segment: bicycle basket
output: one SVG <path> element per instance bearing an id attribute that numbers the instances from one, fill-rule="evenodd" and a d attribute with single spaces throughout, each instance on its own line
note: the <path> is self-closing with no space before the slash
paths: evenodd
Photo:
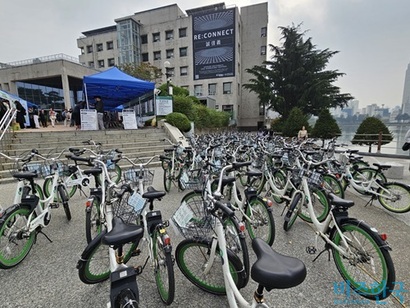
<path id="1" fill-rule="evenodd" d="M 146 201 L 140 194 L 135 191 L 126 191 L 120 198 L 117 202 L 114 202 L 112 206 L 113 212 L 114 217 L 121 217 L 125 223 L 134 223 L 138 222 L 141 213 L 146 203 Z"/>
<path id="2" fill-rule="evenodd" d="M 215 217 L 208 213 L 205 207 L 204 201 L 199 196 L 197 199 L 186 202 L 182 202 L 180 206 L 174 214 L 171 219 L 174 226 L 176 226 L 181 235 L 187 238 L 200 238 L 207 239 L 211 237 L 213 233 L 213 228 L 215 224 Z"/>
<path id="3" fill-rule="evenodd" d="M 139 168 L 135 167 L 131 167 L 131 168 L 125 171 L 124 174 L 124 180 L 132 182 L 134 184 L 138 184 L 140 177 L 143 181 L 144 186 L 147 186 L 152 185 L 154 176 L 155 174 L 155 170 L 150 170 L 152 169 L 145 168 L 141 170 Z"/>
<path id="4" fill-rule="evenodd" d="M 313 172 L 310 172 L 308 179 L 307 178 L 308 184 L 309 184 L 317 186 L 320 186 L 323 181 L 323 178 L 321 173 L 315 171 L 311 171 Z"/>

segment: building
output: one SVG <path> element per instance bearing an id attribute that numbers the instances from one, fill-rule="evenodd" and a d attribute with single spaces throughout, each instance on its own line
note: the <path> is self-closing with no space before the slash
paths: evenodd
<path id="1" fill-rule="evenodd" d="M 406 114 L 410 115 L 410 65 L 409 63 L 406 72 L 404 86 L 402 102 L 402 114 L 408 113 Z"/>
<path id="2" fill-rule="evenodd" d="M 125 63 L 137 63 L 148 62 L 164 71 L 164 78 L 160 83 L 166 82 L 167 75 L 170 79 L 171 83 L 187 89 L 202 102 L 215 101 L 215 109 L 231 112 L 233 121 L 242 129 L 255 129 L 264 124 L 264 111 L 259 106 L 259 100 L 255 93 L 250 92 L 242 87 L 253 76 L 244 71 L 256 65 L 261 65 L 266 60 L 267 44 L 268 2 L 238 8 L 237 6 L 227 7 L 224 2 L 188 10 L 184 13 L 176 4 L 169 5 L 136 13 L 132 15 L 115 19 L 115 25 L 93 30 L 82 32 L 83 36 L 76 40 L 81 52 L 79 59 L 81 64 L 102 70 Z"/>

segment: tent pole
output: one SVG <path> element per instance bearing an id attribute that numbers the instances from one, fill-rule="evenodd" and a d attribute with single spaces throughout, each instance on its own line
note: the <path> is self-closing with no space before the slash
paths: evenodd
<path id="1" fill-rule="evenodd" d="M 82 83 L 84 84 L 85 94 L 85 96 L 87 108 L 88 110 L 89 108 L 88 96 L 86 83 Z"/>

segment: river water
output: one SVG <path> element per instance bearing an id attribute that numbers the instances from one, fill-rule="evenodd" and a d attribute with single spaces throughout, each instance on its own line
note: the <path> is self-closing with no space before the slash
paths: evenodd
<path id="1" fill-rule="evenodd" d="M 404 152 L 402 149 L 402 144 L 403 146 L 405 136 L 410 126 L 407 122 L 406 124 L 386 124 L 393 136 L 393 141 L 385 145 L 382 145 L 380 153 L 387 154 L 392 154 L 409 155 L 409 151 Z M 351 142 L 360 124 L 359 122 L 358 124 L 346 125 L 339 124 L 340 129 L 342 130 L 342 135 L 336 141 L 349 144 L 349 148 L 354 149 L 358 149 L 362 152 L 368 152 L 368 146 L 364 146 L 352 145 Z M 372 145 L 372 153 L 377 153 L 377 145 Z"/>

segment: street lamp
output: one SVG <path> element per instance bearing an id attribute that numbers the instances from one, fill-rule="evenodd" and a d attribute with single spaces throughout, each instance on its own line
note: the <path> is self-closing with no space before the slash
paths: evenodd
<path id="1" fill-rule="evenodd" d="M 171 85 L 170 87 L 170 82 L 172 75 L 169 70 L 171 63 L 169 61 L 165 61 L 164 64 L 166 78 L 167 84 L 167 88 L 168 94 L 172 96 L 173 94 L 173 89 Z"/>

